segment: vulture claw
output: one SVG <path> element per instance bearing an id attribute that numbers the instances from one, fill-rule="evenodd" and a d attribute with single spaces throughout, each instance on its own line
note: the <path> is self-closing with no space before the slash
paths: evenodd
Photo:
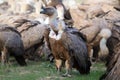
<path id="1" fill-rule="evenodd" d="M 61 76 L 63 77 L 71 77 L 71 75 L 70 74 L 66 74 L 66 73 Z"/>

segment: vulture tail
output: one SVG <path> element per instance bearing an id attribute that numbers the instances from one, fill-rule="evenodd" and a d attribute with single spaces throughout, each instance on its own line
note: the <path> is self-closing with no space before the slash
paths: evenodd
<path id="1" fill-rule="evenodd" d="M 26 66 L 27 65 L 25 61 L 25 57 L 24 59 L 23 55 L 19 56 L 15 56 L 15 58 L 21 67 L 22 66 Z"/>
<path id="2" fill-rule="evenodd" d="M 90 72 L 90 68 L 91 64 L 90 60 L 86 60 L 86 63 L 84 64 L 79 65 L 81 64 L 75 59 L 74 62 L 74 66 L 72 66 L 78 70 L 80 74 L 89 74 Z"/>
<path id="3" fill-rule="evenodd" d="M 105 59 L 109 53 L 108 47 L 106 46 L 107 40 L 111 35 L 112 34 L 110 29 L 104 28 L 106 29 L 102 29 L 99 34 L 102 38 L 101 37 L 100 44 L 99 42 L 100 48 L 99 57 Z"/>
<path id="4" fill-rule="evenodd" d="M 72 39 L 73 43 L 71 47 L 70 45 L 71 48 L 70 49 L 74 51 L 72 51 L 73 55 L 73 60 L 74 64 L 73 62 L 73 67 L 77 69 L 80 73 L 81 74 L 88 74 L 90 72 L 90 68 L 91 64 L 88 54 L 88 51 L 87 46 L 85 40 L 82 36 L 82 34 L 76 34 L 78 35 L 74 34 L 73 35 L 75 36 L 72 36 Z"/>
<path id="5" fill-rule="evenodd" d="M 77 50 L 74 52 L 76 52 L 74 56 L 74 62 L 73 67 L 77 69 L 80 73 L 81 74 L 89 74 L 90 70 L 91 64 L 90 60 L 88 56 L 88 52 L 87 47 L 84 41 L 80 41 L 82 42 L 77 46 L 81 45 L 80 46 L 78 49 L 74 49 Z M 78 52 L 77 53 L 77 51 L 78 51 Z"/>

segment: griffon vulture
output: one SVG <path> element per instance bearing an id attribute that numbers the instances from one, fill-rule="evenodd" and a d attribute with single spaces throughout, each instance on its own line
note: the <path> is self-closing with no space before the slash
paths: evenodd
<path id="1" fill-rule="evenodd" d="M 81 33 L 76 29 L 67 27 L 66 26 L 63 21 L 57 20 L 57 12 L 55 8 L 51 7 L 45 7 L 47 8 L 43 8 L 40 13 L 44 14 L 48 16 L 46 23 L 49 25 L 50 29 L 48 30 L 46 30 L 45 35 L 46 40 L 49 47 L 50 48 L 55 59 L 56 65 L 58 72 L 61 70 L 62 62 L 65 62 L 66 73 L 62 76 L 66 76 L 71 77 L 70 72 L 72 68 L 76 68 L 81 74 L 88 74 L 90 72 L 90 68 L 91 64 L 88 57 L 88 53 L 86 44 L 85 39 Z"/>
<path id="2" fill-rule="evenodd" d="M 23 58 L 24 53 L 24 49 L 23 42 L 22 42 L 20 33 L 15 29 L 11 27 L 10 27 L 7 25 L 0 25 L 0 46 L 1 58 L 2 64 L 8 63 L 9 57 L 10 55 L 14 56 L 18 63 L 22 66 L 26 65 L 26 63 L 24 57 Z"/>

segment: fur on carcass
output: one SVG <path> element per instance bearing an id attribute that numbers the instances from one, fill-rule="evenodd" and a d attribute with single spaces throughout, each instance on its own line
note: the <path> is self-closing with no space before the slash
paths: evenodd
<path id="1" fill-rule="evenodd" d="M 86 44 L 84 40 L 86 39 L 83 38 L 83 34 L 78 31 L 77 29 L 71 28 L 67 28 L 64 22 L 62 21 L 57 21 L 57 12 L 55 8 L 51 7 L 46 7 L 48 8 L 43 8 L 43 12 L 42 10 L 41 13 L 46 14 L 48 17 L 49 23 L 48 23 L 50 27 L 50 31 L 48 30 L 46 30 L 45 35 L 46 40 L 49 47 L 50 48 L 55 59 L 56 65 L 58 72 L 61 70 L 62 62 L 66 61 L 65 62 L 66 72 L 63 76 L 67 76 L 70 77 L 71 75 L 70 76 L 70 72 L 72 68 L 72 67 L 77 69 L 81 74 L 87 74 L 89 73 L 91 64 L 89 60 L 87 48 Z"/>
<path id="2" fill-rule="evenodd" d="M 10 55 L 14 56 L 16 60 L 21 66 L 25 66 L 26 64 L 24 57 L 24 52 L 25 54 L 22 38 L 21 40 L 21 35 L 20 34 L 16 29 L 11 27 L 7 25 L 0 25 L 0 44 L 1 58 L 2 63 L 4 64 L 9 62 L 9 57 Z"/>

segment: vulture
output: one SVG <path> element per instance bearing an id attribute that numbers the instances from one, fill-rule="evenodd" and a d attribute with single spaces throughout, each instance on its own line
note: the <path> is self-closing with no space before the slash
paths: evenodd
<path id="1" fill-rule="evenodd" d="M 24 57 L 23 58 L 24 53 L 24 49 L 23 42 L 22 42 L 20 33 L 14 28 L 7 25 L 2 25 L 1 23 L 0 28 L 0 52 L 2 64 L 4 65 L 4 64 L 9 62 L 9 57 L 10 55 L 15 57 L 16 61 L 22 66 L 25 66 L 26 64 Z"/>
<path id="2" fill-rule="evenodd" d="M 71 72 L 72 68 L 73 68 L 77 69 L 80 73 L 81 74 L 87 74 L 91 71 L 90 70 L 91 63 L 88 56 L 88 52 L 85 39 L 84 35 L 78 31 L 78 30 L 71 27 L 69 27 L 66 25 L 65 25 L 64 21 L 60 20 L 57 19 L 57 13 L 56 8 L 48 6 L 50 7 L 41 8 L 43 9 L 39 12 L 42 14 L 45 14 L 47 17 L 46 22 L 45 20 L 46 24 L 50 27 L 45 31 L 45 41 L 46 41 L 48 46 L 52 52 L 53 55 L 55 60 L 55 63 L 58 73 L 62 70 L 61 69 L 62 64 L 64 64 L 66 69 L 66 73 L 61 76 L 67 77 L 71 77 Z"/>
<path id="3" fill-rule="evenodd" d="M 116 21 L 114 24 L 114 27 L 112 29 L 112 34 L 110 38 L 108 39 L 107 44 L 109 51 L 109 55 L 107 59 L 107 65 L 106 63 L 107 68 L 105 72 L 100 78 L 99 80 L 120 80 L 120 75 L 119 77 L 120 73 L 120 68 L 119 70 L 120 64 L 120 27 L 118 23 L 120 23 L 120 21 Z"/>

